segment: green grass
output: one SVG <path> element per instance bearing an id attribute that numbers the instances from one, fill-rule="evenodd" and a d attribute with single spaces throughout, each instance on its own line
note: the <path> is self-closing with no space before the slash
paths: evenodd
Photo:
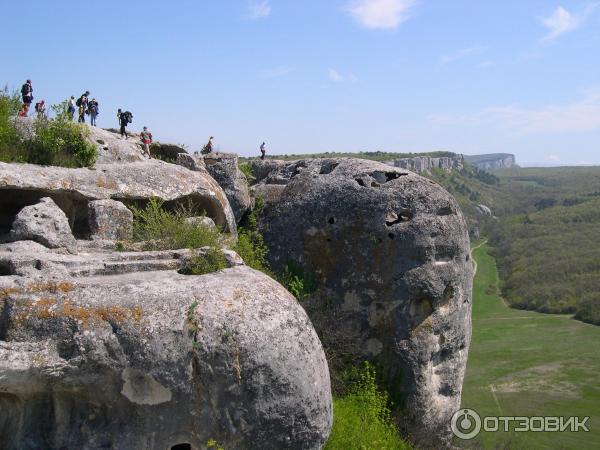
<path id="1" fill-rule="evenodd" d="M 133 229 L 134 242 L 146 242 L 145 250 L 160 250 L 189 248 L 194 249 L 207 246 L 214 247 L 219 247 L 221 242 L 221 236 L 218 230 L 199 224 L 187 223 L 186 218 L 202 215 L 200 211 L 196 211 L 192 205 L 180 205 L 174 210 L 170 211 L 163 208 L 164 204 L 162 200 L 152 198 L 145 207 L 130 206 L 134 216 Z"/>
<path id="2" fill-rule="evenodd" d="M 508 308 L 497 294 L 498 276 L 495 260 L 488 254 L 489 248 L 485 245 L 474 251 L 474 258 L 478 264 L 473 293 L 473 333 L 461 406 L 474 409 L 484 416 L 498 415 L 511 416 L 590 416 L 588 433 L 483 433 L 474 442 L 457 444 L 468 447 L 524 449 L 600 449 L 600 327 L 579 322 L 565 315 L 553 315 Z"/>
<path id="3" fill-rule="evenodd" d="M 387 394 L 379 390 L 375 381 L 376 377 L 375 371 L 372 365 L 365 363 L 361 369 L 350 371 L 349 375 L 352 380 L 346 396 L 334 398 L 334 422 L 330 437 L 323 450 L 409 450 L 413 448 L 401 438 L 392 418 L 387 403 Z"/>

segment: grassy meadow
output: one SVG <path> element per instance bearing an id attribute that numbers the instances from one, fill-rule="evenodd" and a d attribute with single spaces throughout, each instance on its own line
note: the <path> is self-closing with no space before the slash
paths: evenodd
<path id="1" fill-rule="evenodd" d="M 466 375 L 463 388 L 462 407 L 474 409 L 482 416 L 590 416 L 588 423 L 591 432 L 532 433 L 482 433 L 472 441 L 455 441 L 460 447 L 494 449 L 600 449 L 600 344 L 600 327 L 573 320 L 570 316 L 511 309 L 505 305 L 498 293 L 498 274 L 495 259 L 488 254 L 489 247 L 484 245 L 474 250 L 473 257 L 478 264 L 473 293 L 473 333 Z"/>

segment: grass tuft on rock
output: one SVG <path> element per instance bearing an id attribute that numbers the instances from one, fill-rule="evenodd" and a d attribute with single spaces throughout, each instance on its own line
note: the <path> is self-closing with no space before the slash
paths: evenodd
<path id="1" fill-rule="evenodd" d="M 217 229 L 200 224 L 188 223 L 185 219 L 200 215 L 191 205 L 181 205 L 171 211 L 165 209 L 163 200 L 152 198 L 144 208 L 131 206 L 134 218 L 133 227 L 133 235 L 134 241 L 145 242 L 145 250 L 163 250 L 188 248 L 193 249 L 204 247 L 221 247 L 221 236 Z"/>
<path id="2" fill-rule="evenodd" d="M 226 258 L 222 250 L 216 247 L 212 247 L 204 254 L 195 255 L 186 262 L 182 269 L 178 272 L 185 275 L 202 275 L 219 271 L 228 267 Z"/>

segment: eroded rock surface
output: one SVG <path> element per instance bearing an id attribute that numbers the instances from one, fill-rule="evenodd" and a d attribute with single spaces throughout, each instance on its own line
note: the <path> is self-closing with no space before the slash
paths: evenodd
<path id="1" fill-rule="evenodd" d="M 203 159 L 207 170 L 223 189 L 228 198 L 230 204 L 232 208 L 237 222 L 239 222 L 251 204 L 247 181 L 245 175 L 238 169 L 238 156 L 235 154 L 216 152 L 205 155 Z"/>
<path id="2" fill-rule="evenodd" d="M 24 207 L 17 215 L 12 225 L 10 236 L 10 240 L 32 240 L 40 243 L 50 248 L 65 248 L 71 253 L 77 253 L 77 242 L 71 231 L 67 217 L 51 198 L 45 197 L 37 203 L 33 205 Z"/>
<path id="3" fill-rule="evenodd" d="M 30 164 L 14 164 L 0 163 L 0 235 L 3 228 L 9 228 L 17 213 L 25 206 L 37 203 L 41 197 L 51 197 L 67 215 L 77 238 L 82 238 L 89 234 L 88 223 L 88 202 L 93 200 L 112 199 L 127 204 L 140 204 L 153 197 L 164 200 L 167 207 L 192 204 L 198 211 L 203 211 L 214 220 L 217 225 L 232 234 L 236 234 L 236 222 L 227 197 L 216 181 L 205 172 L 191 171 L 183 167 L 155 160 L 127 163 L 98 164 L 92 169 L 85 168 L 77 169 L 39 166 Z"/>
<path id="4" fill-rule="evenodd" d="M 450 443 L 450 417 L 458 409 L 471 332 L 471 301 L 472 273 L 466 224 L 455 199 L 437 184 L 408 171 L 371 161 L 352 159 L 322 159 L 288 162 L 254 162 L 254 169 L 263 185 L 284 185 L 278 196 L 269 203 L 260 222 L 274 268 L 280 272 L 291 261 L 316 278 L 318 289 L 307 301 L 307 309 L 333 364 L 370 358 L 380 364 L 394 402 L 402 412 L 404 426 L 419 446 L 437 448 Z M 269 174 L 266 166 L 274 168 Z"/>
<path id="5" fill-rule="evenodd" d="M 124 240 L 129 240 L 132 238 L 133 220 L 133 214 L 123 203 L 114 200 L 107 199 L 103 200 L 97 200 L 89 202 L 88 206 L 89 212 L 89 226 L 92 239 L 109 240 L 115 241 Z"/>
<path id="6" fill-rule="evenodd" d="M 76 448 L 167 449 L 179 444 L 190 444 L 192 449 L 202 449 L 211 438 L 225 448 L 298 449 L 319 449 L 326 442 L 332 419 L 330 384 L 326 359 L 317 336 L 303 309 L 282 286 L 263 274 L 241 265 L 203 276 L 182 276 L 165 266 L 146 272 L 142 268 L 112 276 L 96 272 L 74 272 L 76 259 L 87 258 L 91 267 L 95 257 L 101 264 L 135 261 L 133 254 L 62 255 L 41 247 L 35 258 L 43 263 L 38 268 L 27 266 L 39 244 L 22 242 L 0 246 L 0 325 L 0 449 Z M 163 257 L 168 252 L 154 252 L 153 258 Z M 167 264 L 175 256 L 159 260 Z M 29 269 L 43 274 L 35 278 Z"/>

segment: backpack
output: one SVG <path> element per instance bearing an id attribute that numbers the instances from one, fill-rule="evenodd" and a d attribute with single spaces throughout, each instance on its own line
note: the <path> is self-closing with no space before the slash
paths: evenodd
<path id="1" fill-rule="evenodd" d="M 78 98 L 76 102 L 76 106 L 80 107 L 82 102 L 81 96 L 80 98 Z"/>
<path id="2" fill-rule="evenodd" d="M 30 94 L 30 88 L 28 84 L 26 82 L 22 87 L 21 91 L 22 95 L 24 95 L 25 96 Z"/>
<path id="3" fill-rule="evenodd" d="M 132 119 L 133 117 L 131 112 L 127 111 L 126 110 L 125 114 L 127 122 L 128 123 L 132 123 Z"/>

